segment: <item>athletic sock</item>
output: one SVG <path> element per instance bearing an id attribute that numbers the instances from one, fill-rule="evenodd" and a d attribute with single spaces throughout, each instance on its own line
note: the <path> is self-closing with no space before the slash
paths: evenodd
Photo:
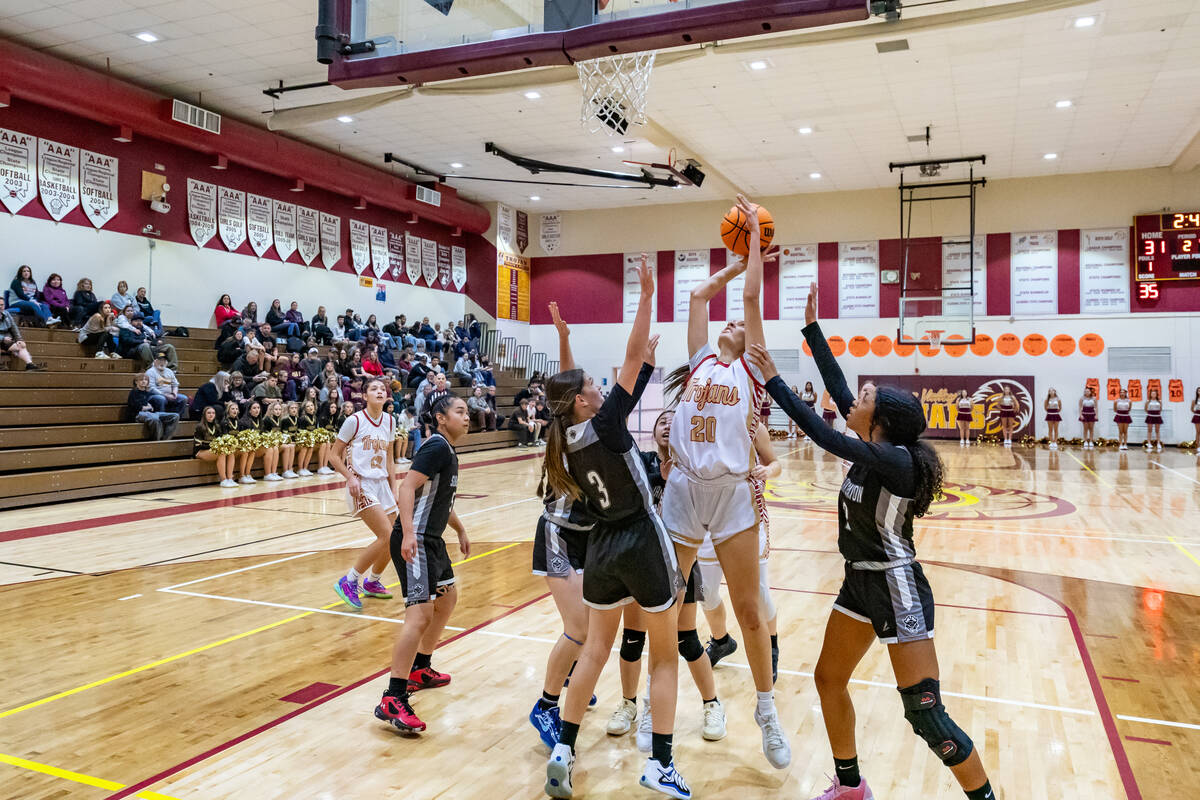
<path id="1" fill-rule="evenodd" d="M 542 696 L 538 703 L 539 708 L 542 710 L 548 710 L 557 706 L 560 695 L 552 695 L 544 691 Z"/>
<path id="2" fill-rule="evenodd" d="M 768 691 L 764 692 L 756 692 L 757 698 L 757 713 L 761 716 L 765 716 L 775 713 L 775 706 L 773 696 L 773 691 Z"/>
<path id="3" fill-rule="evenodd" d="M 667 767 L 672 761 L 672 734 L 666 734 L 652 733 L 652 757 L 662 765 Z"/>
<path id="4" fill-rule="evenodd" d="M 628 697 L 624 698 L 622 698 L 626 701 L 632 703 L 636 706 L 637 701 L 636 697 L 632 698 L 626 698 Z"/>
<path id="5" fill-rule="evenodd" d="M 568 745 L 574 752 L 577 736 L 580 728 L 579 724 L 570 722 L 566 720 L 562 720 L 561 725 L 561 730 L 559 738 L 559 743 Z"/>
<path id="6" fill-rule="evenodd" d="M 725 635 L 719 638 L 714 638 L 714 644 L 721 645 L 723 646 L 729 643 L 730 636 L 731 635 L 727 632 Z"/>
<path id="7" fill-rule="evenodd" d="M 407 677 L 402 678 L 391 675 L 388 687 L 385 693 L 388 696 L 403 698 L 407 697 Z"/>
<path id="8" fill-rule="evenodd" d="M 415 671 L 431 667 L 431 654 L 427 654 L 418 652 L 415 657 L 412 669 Z"/>
<path id="9" fill-rule="evenodd" d="M 366 574 L 366 578 L 368 582 L 377 582 L 380 580 L 382 573 L 377 573 L 370 569 Z"/>
<path id="10" fill-rule="evenodd" d="M 779 635 L 775 634 L 770 635 L 770 640 L 772 649 L 778 650 L 778 636 Z"/>
<path id="11" fill-rule="evenodd" d="M 362 575 L 353 567 L 346 573 L 346 578 L 352 583 L 358 583 Z"/>
<path id="12" fill-rule="evenodd" d="M 857 757 L 853 757 L 849 759 L 839 759 L 835 757 L 835 772 L 840 785 L 850 788 L 855 788 L 861 783 L 861 779 Z"/>
<path id="13" fill-rule="evenodd" d="M 964 792 L 969 800 L 994 800 L 994 795 L 990 785 L 990 781 L 986 781 L 985 784 L 977 789 Z"/>
<path id="14" fill-rule="evenodd" d="M 716 694 L 710 699 L 705 699 L 702 701 L 703 705 L 708 705 L 706 704 L 717 702 L 718 698 Z"/>

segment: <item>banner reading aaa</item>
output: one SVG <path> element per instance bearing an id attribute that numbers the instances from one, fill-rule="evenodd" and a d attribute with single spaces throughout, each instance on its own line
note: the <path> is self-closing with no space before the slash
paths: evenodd
<path id="1" fill-rule="evenodd" d="M 78 148 L 57 143 L 44 138 L 39 140 L 38 176 L 39 192 L 43 204 L 54 220 L 61 221 L 68 213 L 80 204 L 80 184 L 79 152 Z"/>
<path id="2" fill-rule="evenodd" d="M 81 170 L 81 197 L 85 214 L 96 228 L 101 228 L 117 214 L 119 205 L 117 193 L 118 179 L 118 162 L 117 158 L 86 150 L 80 152 Z"/>

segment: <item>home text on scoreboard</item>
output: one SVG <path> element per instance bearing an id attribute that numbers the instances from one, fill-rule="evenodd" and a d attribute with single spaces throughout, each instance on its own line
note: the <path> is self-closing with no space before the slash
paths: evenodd
<path id="1" fill-rule="evenodd" d="M 1135 234 L 1134 269 L 1137 282 L 1149 282 L 1184 280 L 1194 280 L 1200 278 L 1200 211 L 1183 211 L 1139 216 L 1134 219 Z"/>

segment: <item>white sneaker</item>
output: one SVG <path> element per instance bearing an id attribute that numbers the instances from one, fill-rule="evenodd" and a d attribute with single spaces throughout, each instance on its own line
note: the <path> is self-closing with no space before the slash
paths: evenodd
<path id="1" fill-rule="evenodd" d="M 46 320 L 47 327 L 57 326 L 57 325 L 61 324 L 61 319 L 57 317 L 51 317 Z"/>
<path id="2" fill-rule="evenodd" d="M 631 728 L 634 721 L 637 717 L 637 702 L 622 698 L 621 705 L 613 712 L 607 725 L 606 731 L 608 735 L 618 736 L 626 734 Z"/>
<path id="3" fill-rule="evenodd" d="M 317 474 L 324 475 L 330 475 L 335 474 L 333 470 L 326 466 L 322 466 L 317 472 Z"/>
<path id="4" fill-rule="evenodd" d="M 269 482 L 278 482 L 284 480 L 281 476 L 275 473 L 272 473 L 265 475 L 263 480 Z"/>
<path id="5" fill-rule="evenodd" d="M 1161 442 L 1157 443 L 1156 451 L 1158 452 L 1162 452 L 1163 447 L 1162 446 Z"/>
<path id="6" fill-rule="evenodd" d="M 703 709 L 703 720 L 702 737 L 709 741 L 717 741 L 726 737 L 726 716 L 722 705 L 718 699 L 704 704 Z"/>
<path id="7" fill-rule="evenodd" d="M 692 796 L 690 789 L 675 767 L 673 762 L 665 766 L 653 758 L 649 758 L 639 780 L 641 786 L 664 794 L 679 800 L 689 800 Z"/>
<path id="8" fill-rule="evenodd" d="M 248 485 L 256 483 L 255 479 L 249 475 L 242 475 L 238 482 L 242 484 Z"/>
<path id="9" fill-rule="evenodd" d="M 651 707 L 649 703 L 644 703 L 642 714 L 638 724 L 635 736 L 637 749 L 641 752 L 647 753 L 652 751 L 652 720 Z"/>
<path id="10" fill-rule="evenodd" d="M 790 746 L 779 722 L 777 712 L 773 711 L 763 717 L 756 709 L 754 716 L 755 721 L 760 727 L 762 732 L 763 752 L 770 764 L 777 769 L 784 769 L 789 765 L 791 757 Z"/>
<path id="11" fill-rule="evenodd" d="M 544 789 L 547 795 L 556 798 L 571 798 L 573 793 L 572 784 L 572 774 L 575 756 L 570 746 L 562 743 L 557 743 L 552 751 L 546 767 L 547 778 Z"/>
<path id="12" fill-rule="evenodd" d="M 225 488 L 237 488 L 239 484 L 235 481 L 231 479 L 223 479 L 219 484 L 220 487 Z"/>
<path id="13" fill-rule="evenodd" d="M 1051 442 L 1049 445 L 1049 449 L 1052 450 L 1059 450 L 1057 442 Z"/>
<path id="14" fill-rule="evenodd" d="M 310 477 L 314 474 L 312 472 L 306 469 L 302 469 L 298 472 L 298 476 L 302 478 Z"/>
<path id="15" fill-rule="evenodd" d="M 283 478 L 288 479 L 294 479 L 300 476 L 293 470 L 286 470 L 282 475 Z"/>
<path id="16" fill-rule="evenodd" d="M 96 359 L 106 360 L 110 357 L 102 351 L 97 351 L 94 357 Z"/>

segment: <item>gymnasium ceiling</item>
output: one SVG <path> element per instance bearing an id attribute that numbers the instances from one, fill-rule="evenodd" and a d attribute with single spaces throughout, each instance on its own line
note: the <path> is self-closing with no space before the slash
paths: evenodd
<path id="1" fill-rule="evenodd" d="M 468 200 L 505 202 L 531 210 L 566 210 L 727 198 L 734 185 L 758 197 L 895 186 L 888 161 L 987 154 L 986 176 L 993 179 L 1170 166 L 1191 170 L 1200 157 L 1200 0 L 1046 0 L 1031 5 L 1054 10 L 991 21 L 948 25 L 929 23 L 1023 5 L 1009 0 L 953 0 L 907 11 L 898 25 L 872 21 L 835 30 L 830 42 L 829 29 L 730 42 L 701 57 L 659 67 L 652 76 L 648 110 L 652 127 L 620 139 L 584 132 L 579 124 L 579 87 L 573 79 L 540 86 L 538 74 L 516 74 L 530 82 L 485 95 L 412 95 L 353 115 L 351 124 L 330 118 L 298 126 L 281 114 L 275 124 L 294 136 L 383 168 L 383 151 L 439 171 L 458 161 L 463 174 L 513 178 L 533 177 L 482 151 L 486 140 L 531 158 L 622 170 L 621 159 L 663 160 L 670 145 L 700 161 L 709 177 L 701 189 L 611 190 L 494 183 L 449 179 Z M 382 90 L 347 92 L 331 87 L 294 92 L 275 102 L 261 93 L 268 86 L 324 81 L 325 69 L 314 60 L 315 2 L 304 0 L 5 0 L 0 6 L 0 35 L 51 53 L 114 73 L 131 81 L 265 127 L 271 111 L 364 97 Z M 875 44 L 905 38 L 910 49 L 879 54 Z M 148 45 L 131 37 L 148 29 L 162 38 Z M 931 125 L 932 147 L 907 137 L 922 136 Z M 1092 27 L 1074 27 L 1081 16 L 1096 17 Z M 747 64 L 762 58 L 769 67 L 755 72 Z M 523 96 L 532 87 L 542 94 L 536 101 Z"/>

